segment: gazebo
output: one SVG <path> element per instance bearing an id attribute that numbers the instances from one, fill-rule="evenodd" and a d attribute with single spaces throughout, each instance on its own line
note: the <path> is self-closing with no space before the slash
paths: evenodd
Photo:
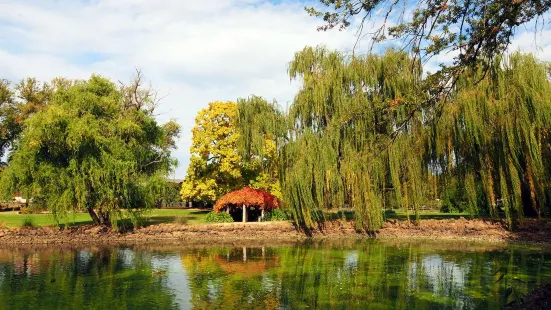
<path id="1" fill-rule="evenodd" d="M 225 211 L 233 217 L 237 215 L 236 213 L 241 213 L 242 221 L 247 222 L 250 217 L 256 217 L 260 222 L 266 211 L 269 211 L 276 208 L 279 208 L 279 201 L 275 196 L 266 191 L 245 187 L 245 188 L 231 192 L 218 199 L 214 206 L 214 211 L 217 212 Z"/>

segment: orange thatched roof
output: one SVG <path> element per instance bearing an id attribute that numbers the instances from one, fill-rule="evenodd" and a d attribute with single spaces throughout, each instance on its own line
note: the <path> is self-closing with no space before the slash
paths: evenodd
<path id="1" fill-rule="evenodd" d="M 249 206 L 257 206 L 267 211 L 275 208 L 279 208 L 279 203 L 278 198 L 268 192 L 262 190 L 254 189 L 249 187 L 245 187 L 245 188 L 231 192 L 225 195 L 218 199 L 214 206 L 214 211 L 218 211 L 222 209 L 228 205 L 235 205 L 240 206 L 244 205 Z"/>

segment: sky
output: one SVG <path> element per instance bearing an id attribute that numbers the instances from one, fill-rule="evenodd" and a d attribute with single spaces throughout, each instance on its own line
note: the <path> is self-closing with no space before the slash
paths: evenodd
<path id="1" fill-rule="evenodd" d="M 287 74 L 288 64 L 296 52 L 307 46 L 324 45 L 330 49 L 350 51 L 356 41 L 354 26 L 346 31 L 317 32 L 316 28 L 323 22 L 310 16 L 304 10 L 304 6 L 314 2 L 307 0 L 210 0 L 192 1 L 170 0 L 159 1 L 143 0 L 0 0 L 0 77 L 15 81 L 29 76 L 45 81 L 58 77 L 85 79 L 96 73 L 116 81 L 131 81 L 137 68 L 163 99 L 157 112 L 160 123 L 172 119 L 181 124 L 182 130 L 174 156 L 180 163 L 172 177 L 183 178 L 189 162 L 192 129 L 196 113 L 213 101 L 234 101 L 254 94 L 270 100 L 275 99 L 283 108 L 289 105 L 300 85 L 296 82 L 291 82 Z M 511 49 L 534 53 L 543 60 L 551 60 L 551 29 L 545 29 L 536 33 L 529 27 L 517 33 Z M 452 56 L 442 55 L 426 68 L 436 68 L 437 62 L 450 60 Z"/>

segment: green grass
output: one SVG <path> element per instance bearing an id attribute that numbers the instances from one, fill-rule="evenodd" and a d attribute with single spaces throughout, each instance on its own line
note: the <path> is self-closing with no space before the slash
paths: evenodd
<path id="1" fill-rule="evenodd" d="M 193 209 L 189 210 L 179 209 L 153 209 L 150 213 L 146 215 L 148 219 L 147 224 L 173 223 L 176 217 L 185 216 L 188 218 L 187 225 L 195 225 L 205 223 L 204 219 L 208 211 L 205 211 Z M 7 212 L 0 212 L 0 225 L 10 227 L 22 227 L 26 219 L 28 219 L 32 222 L 34 226 L 55 226 L 56 224 L 52 215 L 50 214 L 18 214 L 14 211 L 9 211 Z M 88 213 L 84 213 L 69 214 L 69 221 L 71 225 L 91 224 L 92 221 Z"/>
<path id="2" fill-rule="evenodd" d="M 432 212 L 420 212 L 419 217 L 420 215 L 420 219 L 459 219 L 460 217 L 469 218 L 470 218 L 470 216 L 467 212 L 461 213 L 452 213 Z M 396 212 L 396 214 L 397 215 L 388 217 L 389 218 L 394 218 L 402 220 L 404 220 L 407 218 L 405 212 Z M 410 219 L 414 219 L 416 217 L 415 216 L 414 212 L 410 212 Z"/>
<path id="3" fill-rule="evenodd" d="M 149 216 L 149 224 L 153 224 L 173 222 L 176 217 L 185 216 L 188 218 L 187 225 L 191 225 L 204 224 L 206 215 L 210 211 L 206 210 L 201 210 L 193 209 L 189 210 L 181 209 L 154 209 Z"/>
<path id="4" fill-rule="evenodd" d="M 446 213 L 430 211 L 423 211 L 419 213 L 420 219 L 458 219 L 461 217 L 468 218 L 470 217 L 468 213 Z M 343 214 L 347 221 L 354 220 L 354 211 L 345 210 L 347 211 L 333 212 L 326 212 L 325 215 L 328 220 L 343 219 Z M 397 211 L 395 215 L 390 215 L 385 218 L 390 219 L 395 219 L 404 220 L 407 218 L 405 212 L 401 211 Z M 410 219 L 414 220 L 414 213 L 412 210 L 410 213 Z"/>
<path id="5" fill-rule="evenodd" d="M 171 223 L 178 222 L 178 218 L 186 217 L 186 225 L 193 225 L 204 224 L 206 215 L 209 211 L 193 209 L 153 209 L 147 216 L 148 220 L 146 225 L 165 223 Z M 55 226 L 56 224 L 51 214 L 18 214 L 14 211 L 7 212 L 0 212 L 0 226 L 15 227 L 22 227 L 27 219 L 35 226 Z M 451 213 L 429 212 L 424 212 L 420 214 L 421 219 L 457 219 L 460 217 L 468 218 L 470 216 L 466 213 Z M 91 224 L 92 220 L 87 213 L 70 214 L 69 225 Z M 333 219 L 342 218 L 343 213 L 327 212 L 326 219 Z M 396 215 L 387 217 L 387 218 L 405 220 L 406 216 L 404 212 L 397 212 Z M 354 217 L 353 211 L 343 211 L 347 220 L 352 220 Z M 410 215 L 413 220 L 413 214 L 410 214 Z"/>

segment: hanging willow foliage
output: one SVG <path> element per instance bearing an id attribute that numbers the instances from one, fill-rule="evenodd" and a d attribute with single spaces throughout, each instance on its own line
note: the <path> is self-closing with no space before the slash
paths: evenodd
<path id="1" fill-rule="evenodd" d="M 243 175 L 248 182 L 248 186 L 258 189 L 266 190 L 277 197 L 281 199 L 281 189 L 279 177 L 278 146 L 278 137 L 283 137 L 285 128 L 284 115 L 280 110 L 275 101 L 271 103 L 261 97 L 255 96 L 251 96 L 246 99 L 238 99 L 237 110 L 236 126 L 239 138 L 237 142 L 237 148 L 242 159 L 242 165 Z"/>
<path id="2" fill-rule="evenodd" d="M 283 121 L 284 115 L 279 109 L 276 102 L 269 103 L 264 98 L 257 96 L 251 96 L 246 99 L 241 98 L 237 100 L 237 109 L 238 109 L 236 122 L 239 134 L 239 138 L 237 144 L 240 155 L 246 163 L 256 157 L 264 157 L 266 149 L 266 139 L 274 140 L 277 144 L 276 137 L 283 135 L 285 128 Z"/>
<path id="3" fill-rule="evenodd" d="M 358 228 L 374 233 L 383 223 L 383 210 L 389 208 L 403 208 L 410 220 L 410 209 L 418 222 L 420 207 L 431 199 L 444 197 L 443 189 L 438 189 L 438 184 L 453 184 L 462 190 L 465 209 L 473 215 L 488 214 L 495 218 L 504 215 L 511 224 L 529 210 L 540 216 L 548 210 L 551 159 L 550 148 L 551 92 L 546 65 L 527 55 L 515 54 L 495 61 L 490 72 L 469 72 L 460 77 L 447 103 L 442 108 L 424 104 L 430 96 L 423 90 L 422 67 L 405 53 L 390 49 L 383 55 L 371 55 L 351 57 L 322 48 L 308 47 L 296 54 L 289 67 L 290 78 L 301 80 L 302 85 L 286 115 L 287 130 L 276 129 L 277 119 L 272 117 L 254 117 L 261 114 L 260 110 L 242 105 L 240 112 L 242 132 L 251 132 L 243 136 L 241 150 L 261 149 L 262 139 L 253 132 L 278 132 L 280 175 L 284 204 L 300 224 L 312 227 L 324 218 L 324 211 L 347 206 L 353 210 Z"/>
<path id="4" fill-rule="evenodd" d="M 433 124 L 432 137 L 436 157 L 441 161 L 446 157 L 454 157 L 454 165 L 447 165 L 456 173 L 446 175 L 465 180 L 468 198 L 472 205 L 477 199 L 476 183 L 481 184 L 481 195 L 485 197 L 486 204 L 471 207 L 471 212 L 487 211 L 496 218 L 502 210 L 510 225 L 525 213 L 539 216 L 548 211 L 548 202 L 550 162 L 550 141 L 549 132 L 551 124 L 551 88 L 547 74 L 547 66 L 530 55 L 515 54 L 495 60 L 489 72 L 471 72 L 463 76 L 458 82 L 453 104 L 445 105 L 440 121 Z"/>
<path id="5" fill-rule="evenodd" d="M 419 205 L 423 172 L 420 159 L 410 155 L 423 147 L 414 133 L 422 129 L 416 121 L 400 129 L 401 135 L 391 136 L 423 99 L 420 88 L 421 72 L 419 63 L 415 63 L 404 53 L 390 50 L 383 56 L 371 55 L 353 58 L 321 48 L 306 48 L 295 55 L 295 59 L 291 62 L 289 72 L 292 79 L 302 78 L 303 85 L 289 111 L 288 120 L 291 125 L 290 140 L 282 149 L 282 182 L 285 201 L 299 222 L 311 226 L 323 216 L 322 210 L 341 207 L 347 205 L 354 209 L 358 226 L 368 231 L 374 231 L 382 225 L 382 211 L 388 199 L 387 190 L 392 189 L 396 200 L 406 208 Z"/>

